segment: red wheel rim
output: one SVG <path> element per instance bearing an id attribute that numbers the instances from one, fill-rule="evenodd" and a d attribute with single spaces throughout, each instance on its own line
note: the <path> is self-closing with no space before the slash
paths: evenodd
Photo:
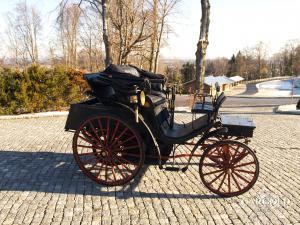
<path id="1" fill-rule="evenodd" d="M 230 197 L 242 194 L 249 190 L 255 183 L 258 177 L 259 170 L 259 166 L 257 158 L 254 152 L 249 147 L 242 143 L 235 141 L 220 141 L 208 147 L 208 148 L 204 153 L 200 160 L 199 170 L 201 179 L 205 186 L 213 192 L 219 195 Z"/>
<path id="2" fill-rule="evenodd" d="M 141 168 L 144 162 L 144 152 L 140 137 L 136 131 L 128 124 L 119 118 L 108 116 L 104 116 L 100 117 L 95 117 L 84 121 L 80 127 L 75 133 L 73 141 L 73 151 L 75 160 L 86 176 L 99 183 L 110 186 L 122 185 L 133 179 L 137 174 Z"/>

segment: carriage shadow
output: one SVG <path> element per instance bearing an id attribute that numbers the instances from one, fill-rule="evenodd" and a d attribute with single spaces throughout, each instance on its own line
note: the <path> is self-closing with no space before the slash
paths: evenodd
<path id="1" fill-rule="evenodd" d="M 106 187 L 98 185 L 86 178 L 77 166 L 73 159 L 73 155 L 69 153 L 43 152 L 30 152 L 8 151 L 0 151 L 0 191 L 26 191 L 52 193 L 69 194 L 76 194 L 85 195 L 115 197 L 119 199 L 138 198 L 190 198 L 205 199 L 220 198 L 215 195 L 185 194 L 178 194 L 161 192 L 145 192 L 138 190 L 138 186 L 149 166 L 155 166 L 153 165 L 145 165 L 135 179 L 127 185 L 123 187 Z"/>

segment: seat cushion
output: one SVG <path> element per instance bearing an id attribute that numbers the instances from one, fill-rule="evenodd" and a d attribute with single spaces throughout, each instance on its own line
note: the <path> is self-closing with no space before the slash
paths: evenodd
<path id="1" fill-rule="evenodd" d="M 208 114 L 212 113 L 214 108 L 212 103 L 208 102 L 203 102 L 205 103 L 200 102 L 196 102 L 192 108 L 192 113 L 204 113 Z"/>
<path id="2" fill-rule="evenodd" d="M 165 136 L 172 138 L 182 138 L 191 134 L 194 130 L 198 130 L 207 126 L 208 124 L 208 115 L 206 114 L 201 114 L 198 118 L 193 121 L 189 122 L 190 123 L 184 124 L 174 123 L 173 129 L 172 127 L 171 129 L 168 125 L 167 121 L 162 124 L 161 127 L 163 131 Z"/>

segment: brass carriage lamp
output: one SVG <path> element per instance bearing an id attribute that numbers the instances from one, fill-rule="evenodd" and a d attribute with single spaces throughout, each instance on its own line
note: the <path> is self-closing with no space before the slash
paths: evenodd
<path id="1" fill-rule="evenodd" d="M 146 96 L 144 91 L 141 91 L 140 94 L 140 103 L 143 107 L 145 105 L 146 101 Z"/>
<path id="2" fill-rule="evenodd" d="M 144 92 L 145 91 L 140 91 L 139 94 L 137 90 L 137 93 L 134 95 L 130 96 L 130 103 L 133 104 L 141 104 L 139 105 L 144 106 L 146 102 L 146 96 Z"/>
<path id="3" fill-rule="evenodd" d="M 144 106 L 146 102 L 146 96 L 144 92 L 145 91 L 139 91 L 137 86 L 135 84 L 134 86 L 134 92 L 135 94 L 131 96 L 130 97 L 130 103 L 133 104 L 134 104 L 135 118 L 136 123 L 140 122 L 139 121 L 139 107 L 138 109 L 139 104 L 142 106 Z"/>

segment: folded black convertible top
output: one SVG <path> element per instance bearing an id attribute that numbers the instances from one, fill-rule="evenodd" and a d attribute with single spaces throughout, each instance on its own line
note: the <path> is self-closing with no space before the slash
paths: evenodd
<path id="1" fill-rule="evenodd" d="M 152 73 L 153 72 L 146 71 L 135 66 L 131 65 L 123 65 L 121 66 L 119 65 L 112 64 L 108 66 L 102 73 L 113 76 L 116 75 L 123 75 L 125 79 L 131 78 L 134 80 L 137 78 L 145 78 L 149 79 L 153 82 L 163 83 L 163 85 L 166 81 L 166 79 L 164 75 Z"/>

